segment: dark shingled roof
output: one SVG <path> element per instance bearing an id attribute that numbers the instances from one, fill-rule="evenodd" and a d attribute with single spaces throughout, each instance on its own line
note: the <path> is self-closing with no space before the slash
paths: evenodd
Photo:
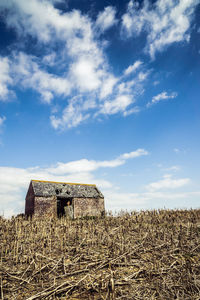
<path id="1" fill-rule="evenodd" d="M 74 198 L 72 197 L 83 198 L 104 198 L 103 194 L 99 191 L 96 185 L 83 184 L 75 183 L 66 183 L 58 182 L 46 181 L 32 180 L 31 182 L 35 196 L 56 196 L 68 198 Z"/>

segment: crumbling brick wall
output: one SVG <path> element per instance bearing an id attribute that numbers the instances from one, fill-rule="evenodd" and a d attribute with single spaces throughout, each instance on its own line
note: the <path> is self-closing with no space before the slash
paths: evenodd
<path id="1" fill-rule="evenodd" d="M 82 217 L 87 216 L 101 216 L 105 211 L 104 202 L 104 198 L 75 198 L 73 199 L 74 209 L 74 218 Z"/>
<path id="2" fill-rule="evenodd" d="M 34 206 L 34 216 L 38 217 L 42 216 L 49 217 L 56 217 L 57 215 L 57 201 L 55 196 L 49 196 L 47 197 L 35 197 Z"/>

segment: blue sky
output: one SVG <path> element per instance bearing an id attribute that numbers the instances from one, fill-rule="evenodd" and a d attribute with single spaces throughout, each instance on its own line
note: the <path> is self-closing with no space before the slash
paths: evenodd
<path id="1" fill-rule="evenodd" d="M 0 5 L 0 201 L 0 214 L 7 216 L 23 212 L 25 195 L 30 179 L 38 179 L 71 182 L 95 183 L 105 195 L 106 209 L 117 211 L 121 209 L 132 210 L 162 208 L 199 208 L 200 190 L 199 158 L 200 106 L 199 102 L 200 82 L 200 43 L 199 0 L 122 1 L 34 0 L 1 0 Z"/>

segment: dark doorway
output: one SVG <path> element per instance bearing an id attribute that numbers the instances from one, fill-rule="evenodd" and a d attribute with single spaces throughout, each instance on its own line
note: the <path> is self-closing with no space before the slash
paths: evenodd
<path id="1" fill-rule="evenodd" d="M 57 216 L 60 217 L 66 216 L 66 214 L 69 209 L 66 208 L 70 208 L 70 211 L 72 211 L 72 198 L 69 198 L 57 197 Z"/>

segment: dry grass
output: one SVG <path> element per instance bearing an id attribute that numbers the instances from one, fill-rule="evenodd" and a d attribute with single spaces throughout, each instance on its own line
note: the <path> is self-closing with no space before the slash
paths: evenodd
<path id="1" fill-rule="evenodd" d="M 180 211 L 160 210 L 162 211 L 150 211 L 128 214 L 122 214 L 116 217 L 108 216 L 102 219 L 79 220 L 69 221 L 64 219 L 56 220 L 26 220 L 22 218 L 14 218 L 10 220 L 0 219 L 0 299 L 7 299 L 131 299 L 200 299 L 200 210 Z"/>

